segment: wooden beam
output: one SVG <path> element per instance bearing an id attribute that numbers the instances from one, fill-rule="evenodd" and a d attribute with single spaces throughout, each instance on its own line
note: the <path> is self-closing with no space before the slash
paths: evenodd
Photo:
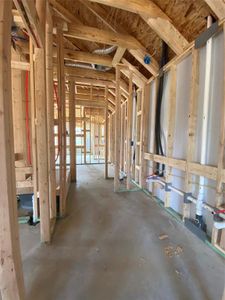
<path id="1" fill-rule="evenodd" d="M 108 177 L 108 137 L 109 139 L 108 132 L 108 88 L 106 85 L 105 92 L 105 124 L 104 131 L 105 147 L 105 172 L 104 174 L 106 180 Z"/>
<path id="2" fill-rule="evenodd" d="M 121 135 L 120 129 L 121 125 L 121 98 L 120 79 L 120 68 L 117 64 L 116 69 L 116 100 L 115 119 L 115 145 L 114 143 L 115 151 L 115 155 L 114 174 L 114 192 L 116 192 L 119 190 L 120 184 L 120 143 L 117 141 L 120 141 Z"/>
<path id="3" fill-rule="evenodd" d="M 104 23 L 104 25 L 114 32 L 120 32 L 122 28 L 114 22 L 108 18 L 108 13 L 99 4 L 95 3 L 91 3 L 90 1 L 84 0 L 80 0 L 80 2 L 84 5 L 97 17 Z M 156 76 L 159 70 L 159 66 L 156 60 L 150 55 L 151 59 L 151 63 L 149 65 L 145 64 L 144 59 L 145 55 L 149 53 L 148 52 L 143 45 L 140 49 L 132 50 L 133 49 L 128 49 L 129 52 L 151 73 L 155 76 Z M 122 33 L 128 34 L 123 29 Z"/>
<path id="4" fill-rule="evenodd" d="M 30 68 L 30 88 L 31 110 L 31 123 L 32 149 L 32 163 L 33 171 L 32 175 L 33 187 L 33 218 L 35 223 L 38 219 L 39 217 L 38 196 L 37 198 L 38 188 L 38 176 L 37 155 L 37 134 L 36 119 L 37 121 L 36 112 L 36 108 L 35 87 L 35 74 L 34 53 L 34 49 L 32 40 L 30 38 L 29 46 Z"/>
<path id="5" fill-rule="evenodd" d="M 25 298 L 23 275 L 21 257 L 19 238 L 19 233 L 17 215 L 16 190 L 15 175 L 14 149 L 13 128 L 11 82 L 11 17 L 12 1 L 1 1 L 0 4 L 0 112 L 0 134 L 1 138 L 0 147 L 0 163 L 1 167 L 0 194 L 0 264 L 0 293 L 3 300 L 12 299 L 19 300 Z"/>
<path id="6" fill-rule="evenodd" d="M 142 134 L 140 138 L 141 138 L 141 150 L 140 148 L 141 154 L 141 169 L 140 184 L 142 188 L 146 188 L 146 181 L 148 164 L 146 160 L 145 162 L 144 155 L 144 153 L 147 152 L 148 148 L 148 144 L 149 132 L 148 128 L 149 122 L 149 117 L 150 97 L 150 85 L 145 84 L 143 88 L 142 101 L 142 108 L 141 106 L 142 114 L 141 118 L 142 126 Z"/>
<path id="7" fill-rule="evenodd" d="M 15 5 L 21 16 L 23 20 L 23 22 L 30 37 L 31 37 L 35 47 L 39 48 L 44 47 L 44 35 L 43 26 L 42 26 L 39 18 L 38 17 L 37 10 L 35 6 L 35 1 L 23 0 L 13 0 Z"/>
<path id="8" fill-rule="evenodd" d="M 52 10 L 47 1 L 46 27 L 46 85 L 47 107 L 47 117 L 48 139 L 48 163 L 49 185 L 49 189 L 50 211 L 50 218 L 55 220 L 56 215 L 56 182 L 55 161 L 55 155 L 54 132 L 54 104 L 53 81 L 53 58 L 52 54 L 53 50 L 53 37 L 52 30 L 53 32 Z M 52 232 L 54 228 L 52 225 Z"/>
<path id="9" fill-rule="evenodd" d="M 38 172 L 39 203 L 40 203 L 40 220 L 41 242 L 49 242 L 51 238 L 50 225 L 49 191 L 48 163 L 48 157 L 47 155 L 48 151 L 47 128 L 47 116 L 46 107 L 47 103 L 46 96 L 46 75 L 45 52 L 45 48 L 34 48 L 35 60 L 35 94 L 37 125 L 37 150 Z M 36 6 L 39 17 L 42 22 L 42 29 L 44 33 L 45 31 L 46 5 L 46 0 L 36 0 Z"/>
<path id="10" fill-rule="evenodd" d="M 126 48 L 118 47 L 112 61 L 112 65 L 115 66 L 120 62 L 126 50 Z"/>
<path id="11" fill-rule="evenodd" d="M 131 36 L 126 34 L 122 34 L 118 33 L 116 34 L 113 32 L 105 30 L 101 30 L 97 28 L 81 25 L 74 25 L 70 24 L 68 32 L 64 32 L 64 36 L 72 38 L 80 39 L 95 42 L 104 44 L 115 45 L 123 48 L 134 49 L 138 49 L 142 47 L 142 46 L 136 39 Z"/>
<path id="12" fill-rule="evenodd" d="M 113 73 L 97 71 L 96 70 L 73 67 L 70 67 L 66 66 L 65 69 L 65 74 L 66 74 L 73 77 L 73 76 L 78 77 L 85 77 L 85 79 L 90 78 L 100 80 L 106 80 L 111 81 L 115 80 L 115 76 Z"/>
<path id="13" fill-rule="evenodd" d="M 130 63 L 124 58 L 122 59 L 122 63 L 126 65 L 133 73 L 133 79 L 135 83 L 136 84 L 140 87 L 141 87 L 145 84 L 147 83 L 147 78 L 138 71 L 137 68 Z M 124 69 L 120 70 L 123 71 L 123 70 Z"/>
<path id="14" fill-rule="evenodd" d="M 132 54 L 138 62 L 144 66 L 153 76 L 157 76 L 157 75 L 159 71 L 159 65 L 157 61 L 149 54 L 148 53 L 145 49 L 141 48 L 143 49 L 129 50 L 130 54 Z M 151 61 L 149 65 L 144 62 L 144 59 L 147 54 L 150 57 Z"/>
<path id="15" fill-rule="evenodd" d="M 100 96 L 102 97 L 100 97 L 97 95 L 93 95 L 92 99 L 90 99 L 90 95 L 92 94 L 82 95 L 84 94 L 77 94 L 76 97 L 77 100 L 83 100 L 98 101 L 103 101 L 105 97 Z"/>
<path id="16" fill-rule="evenodd" d="M 192 185 L 190 184 L 191 178 L 190 169 L 190 165 L 189 163 L 194 160 L 194 156 L 196 137 L 197 112 L 198 107 L 197 107 L 199 88 L 199 50 L 197 49 L 193 49 L 192 52 L 192 70 L 191 87 L 191 91 L 189 103 L 188 124 L 188 130 L 187 153 L 187 166 L 185 176 L 185 188 L 184 186 L 185 193 L 189 193 L 192 192 Z M 190 204 L 186 203 L 184 203 L 183 210 L 183 218 L 190 218 L 191 213 L 191 209 Z"/>
<path id="17" fill-rule="evenodd" d="M 11 63 L 11 68 L 13 69 L 17 69 L 23 71 L 29 71 L 30 69 L 30 64 L 28 62 L 20 61 L 16 61 L 12 60 Z"/>
<path id="18" fill-rule="evenodd" d="M 225 19 L 225 4 L 224 0 L 205 0 L 205 1 L 211 9 L 216 15 L 221 21 L 224 17 Z"/>
<path id="19" fill-rule="evenodd" d="M 171 73 L 170 86 L 168 112 L 167 110 L 168 115 L 167 132 L 167 137 L 166 154 L 168 157 L 172 157 L 173 155 L 174 142 L 175 126 L 176 106 L 176 96 L 177 76 L 177 69 L 176 65 L 171 69 Z M 172 167 L 171 167 L 167 165 L 165 168 L 166 173 L 165 178 L 166 183 L 170 183 L 172 180 Z M 170 199 L 171 195 L 170 191 L 165 193 L 165 197 L 164 206 L 166 207 L 170 207 Z"/>
<path id="20" fill-rule="evenodd" d="M 127 166 L 126 164 L 127 172 L 127 183 L 126 185 L 128 190 L 130 189 L 131 183 L 131 168 L 132 150 L 132 120 L 133 102 L 133 82 L 132 78 L 133 74 L 131 70 L 130 69 L 129 84 L 129 93 L 127 111 L 127 134 L 126 132 L 127 138 Z"/>
<path id="21" fill-rule="evenodd" d="M 133 1 L 127 5 L 127 0 L 89 0 L 92 2 L 98 2 L 98 3 L 110 6 L 129 11 L 135 13 L 139 14 L 146 22 L 159 36 L 161 38 L 167 43 L 176 54 L 181 54 L 185 49 L 188 45 L 187 41 L 176 28 L 168 16 L 153 2 L 149 0 L 141 0 Z"/>
<path id="22" fill-rule="evenodd" d="M 220 110 L 221 108 L 221 117 L 220 130 L 219 141 L 218 158 L 217 169 L 216 190 L 216 207 L 220 209 L 225 202 L 224 199 L 222 175 L 222 171 L 224 167 L 224 163 L 225 151 L 224 149 L 225 145 L 225 87 L 224 85 L 224 90 L 222 104 Z M 214 245 L 219 244 L 218 237 L 219 239 L 219 230 L 217 230 L 214 226 L 212 234 L 212 241 Z M 223 25 L 223 34 L 225 38 L 225 25 Z M 223 82 L 225 85 L 225 73 L 223 76 Z M 225 49 L 225 41 L 224 39 L 223 43 L 224 51 Z M 225 62 L 224 64 L 224 70 L 225 68 Z"/>
<path id="23" fill-rule="evenodd" d="M 77 97 L 76 100 L 76 104 L 78 105 L 90 107 L 105 107 L 105 102 L 104 100 L 100 101 L 88 100 L 79 100 Z"/>
<path id="24" fill-rule="evenodd" d="M 66 60 L 70 60 L 72 61 L 85 63 L 101 65 L 109 67 L 112 67 L 112 60 L 111 56 L 107 55 L 100 55 L 92 53 L 81 51 L 76 51 L 68 49 L 64 49 L 64 57 Z M 56 50 L 55 48 L 53 55 L 55 58 L 56 56 Z"/>
<path id="25" fill-rule="evenodd" d="M 60 124 L 58 129 L 60 132 L 61 139 L 60 144 L 60 215 L 61 217 L 65 216 L 66 212 L 66 119 L 65 112 L 66 114 L 65 107 L 65 88 L 64 57 L 63 36 L 61 24 L 58 24 L 57 29 L 57 63 L 58 85 L 58 90 L 60 102 L 59 117 Z"/>
<path id="26" fill-rule="evenodd" d="M 54 10 L 67 22 L 75 24 L 81 24 L 77 18 L 69 11 L 63 7 L 60 3 L 55 0 L 49 0 L 50 4 L 52 5 Z"/>
<path id="27" fill-rule="evenodd" d="M 75 105 L 74 101 L 75 93 L 75 88 L 74 83 L 75 82 L 71 81 L 69 83 L 69 93 L 70 91 L 69 98 L 69 107 L 70 133 L 70 164 L 71 180 L 72 182 L 76 181 L 76 174 L 75 155 L 75 113 Z"/>
<path id="28" fill-rule="evenodd" d="M 92 85 L 98 87 L 105 87 L 107 84 L 109 88 L 114 88 L 115 90 L 115 83 L 114 83 L 110 81 L 108 81 L 104 79 L 98 79 L 88 78 L 84 78 L 76 76 L 73 76 L 74 81 L 75 80 L 77 85 L 87 85 L 91 86 Z"/>

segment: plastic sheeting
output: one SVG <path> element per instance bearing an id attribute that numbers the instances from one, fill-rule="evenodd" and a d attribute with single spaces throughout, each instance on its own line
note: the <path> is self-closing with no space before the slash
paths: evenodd
<path id="1" fill-rule="evenodd" d="M 221 108 L 223 99 L 224 85 L 223 87 L 224 73 L 223 67 L 224 65 L 224 34 L 222 32 L 213 37 L 212 56 L 212 69 L 210 85 L 210 112 L 208 128 L 207 145 L 207 164 L 217 166 L 221 120 Z M 175 127 L 174 140 L 173 157 L 179 159 L 186 159 L 187 155 L 188 123 L 188 108 L 191 90 L 191 76 L 192 60 L 191 55 L 180 62 L 177 66 L 176 108 L 175 119 Z M 200 48 L 199 82 L 198 105 L 197 117 L 196 142 L 194 161 L 200 162 L 201 144 L 201 132 L 203 99 L 204 93 L 205 69 L 205 61 L 206 47 Z M 161 121 L 163 148 L 166 149 L 167 138 L 168 110 L 170 83 L 170 72 L 165 74 L 162 104 Z M 155 98 L 155 82 L 152 81 L 150 88 L 149 134 L 148 152 L 153 153 L 153 147 L 150 141 L 154 138 L 154 110 L 155 104 L 153 100 Z M 215 206 L 216 205 L 215 192 L 216 183 L 212 180 L 206 180 L 205 193 L 205 202 Z M 179 189 L 184 190 L 184 179 L 185 173 L 179 170 L 173 168 L 172 173 L 172 184 Z M 183 205 L 183 201 L 182 197 L 171 191 L 171 206 L 177 213 L 182 213 Z M 206 209 L 203 213 L 209 233 L 211 232 L 213 223 L 212 216 Z M 192 182 L 193 194 L 197 197 L 199 176 L 192 176 Z M 161 189 L 157 187 L 155 195 L 163 201 L 165 192 Z M 195 206 L 193 203 L 191 206 L 192 217 L 195 217 Z M 152 162 L 149 162 L 149 172 L 152 173 Z M 149 184 L 149 190 L 152 191 L 152 184 Z"/>

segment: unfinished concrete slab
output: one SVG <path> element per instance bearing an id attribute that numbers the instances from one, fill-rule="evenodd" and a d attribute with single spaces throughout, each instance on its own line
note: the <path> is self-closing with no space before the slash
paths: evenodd
<path id="1" fill-rule="evenodd" d="M 38 300 L 90 300 L 129 300 L 133 299 L 182 300 L 188 299 L 197 300 L 218 300 L 222 297 L 225 275 L 225 269 L 224 260 L 210 248 L 188 231 L 184 226 L 163 210 L 150 198 L 141 191 L 131 192 L 113 193 L 113 180 L 103 180 L 103 166 L 78 166 L 79 179 L 77 185 L 73 184 L 70 189 L 68 205 L 69 214 L 57 224 L 52 244 L 48 246 L 39 244 L 38 227 L 30 227 L 21 224 L 21 241 L 25 281 L 27 293 L 27 299 Z"/>

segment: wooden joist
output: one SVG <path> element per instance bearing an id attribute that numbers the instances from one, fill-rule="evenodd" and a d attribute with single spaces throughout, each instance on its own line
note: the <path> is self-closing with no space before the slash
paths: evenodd
<path id="1" fill-rule="evenodd" d="M 100 55 L 88 52 L 80 51 L 76 51 L 68 49 L 64 49 L 64 59 L 72 61 L 85 63 L 101 65 L 109 67 L 112 67 L 112 58 L 108 55 Z M 56 49 L 54 49 L 53 56 L 56 57 Z"/>
<path id="2" fill-rule="evenodd" d="M 22 18 L 27 31 L 32 39 L 33 43 L 34 43 L 35 47 L 39 48 L 44 47 L 44 33 L 43 28 L 39 19 L 35 5 L 35 1 L 23 0 L 14 0 L 14 3 Z"/>
<path id="3" fill-rule="evenodd" d="M 99 43 L 111 45 L 115 45 L 123 48 L 134 49 L 138 49 L 142 47 L 140 43 L 137 40 L 131 36 L 126 34 L 115 33 L 111 31 L 103 30 L 93 27 L 81 25 L 75 25 L 71 24 L 68 31 L 64 32 L 64 36 L 72 38 L 85 40 Z"/>
<path id="4" fill-rule="evenodd" d="M 167 43 L 176 54 L 181 54 L 185 49 L 188 45 L 187 41 L 177 29 L 169 18 L 155 3 L 149 0 L 140 0 L 129 2 L 129 6 L 126 0 L 89 0 L 92 2 L 97 2 L 106 5 L 129 11 L 139 14 L 146 22 L 159 36 L 161 38 Z"/>
<path id="5" fill-rule="evenodd" d="M 0 194 L 0 293 L 3 300 L 13 299 L 20 300 L 25 298 L 23 275 L 19 239 L 19 233 L 17 217 L 16 189 L 15 176 L 14 150 L 13 129 L 11 81 L 11 17 L 12 1 L 0 1 L 0 113 L 0 134 L 1 138 L 0 147 L 0 163 L 1 167 Z"/>

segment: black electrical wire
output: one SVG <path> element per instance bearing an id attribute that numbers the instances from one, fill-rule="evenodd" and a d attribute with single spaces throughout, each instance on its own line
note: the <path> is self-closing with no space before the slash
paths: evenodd
<path id="1" fill-rule="evenodd" d="M 162 100 L 164 84 L 164 74 L 162 69 L 164 65 L 168 62 L 168 46 L 163 40 L 162 45 L 162 53 L 160 63 L 160 70 L 159 83 L 157 93 L 156 115 L 155 130 L 155 138 L 156 154 L 163 155 L 164 157 L 164 153 L 162 145 L 161 134 L 161 121 L 160 123 L 161 116 L 161 112 Z M 162 170 L 161 174 L 158 170 L 160 170 L 160 165 L 158 162 L 156 165 L 156 169 L 157 171 L 155 173 L 160 176 L 163 176 L 165 168 L 165 164 L 162 164 Z"/>

